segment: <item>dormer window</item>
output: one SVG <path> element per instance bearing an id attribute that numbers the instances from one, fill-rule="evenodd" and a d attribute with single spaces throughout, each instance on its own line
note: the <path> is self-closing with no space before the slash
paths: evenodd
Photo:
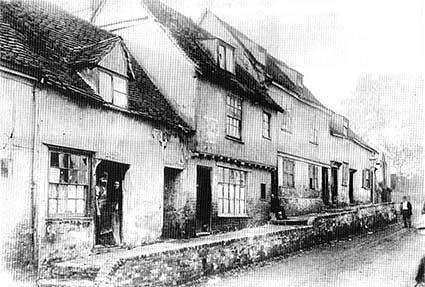
<path id="1" fill-rule="evenodd" d="M 218 43 L 217 58 L 217 62 L 220 68 L 224 70 L 226 70 L 232 73 L 234 73 L 234 48 L 221 42 Z"/>
<path id="2" fill-rule="evenodd" d="M 127 108 L 128 104 L 128 82 L 126 78 L 112 72 L 101 70 L 99 70 L 99 94 L 105 101 L 113 104 L 120 107 Z"/>

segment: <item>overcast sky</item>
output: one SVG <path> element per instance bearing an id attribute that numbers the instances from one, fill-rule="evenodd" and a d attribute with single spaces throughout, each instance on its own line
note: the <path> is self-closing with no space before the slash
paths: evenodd
<path id="1" fill-rule="evenodd" d="M 341 100 L 352 97 L 359 79 L 367 74 L 386 75 L 412 75 L 416 80 L 418 75 L 423 75 L 425 59 L 424 54 L 424 5 L 422 0 L 274 0 L 162 0 L 167 4 L 197 21 L 204 8 L 208 8 L 221 18 L 237 28 L 262 45 L 272 54 L 304 74 L 305 83 L 324 104 L 337 111 L 341 111 Z M 88 6 L 89 0 L 49 0 L 83 16 Z M 128 1 L 121 1 L 123 6 Z"/>

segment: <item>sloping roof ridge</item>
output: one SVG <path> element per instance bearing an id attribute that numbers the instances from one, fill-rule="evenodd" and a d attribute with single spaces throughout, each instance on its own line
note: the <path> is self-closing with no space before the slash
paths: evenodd
<path id="1" fill-rule="evenodd" d="M 121 37 L 117 35 L 113 35 L 112 37 L 105 39 L 99 41 L 91 44 L 80 46 L 74 47 L 76 48 L 71 48 L 71 50 L 76 50 L 78 51 L 83 49 L 87 49 L 94 46 L 111 41 L 112 42 L 118 40 L 122 40 L 122 38 Z"/>

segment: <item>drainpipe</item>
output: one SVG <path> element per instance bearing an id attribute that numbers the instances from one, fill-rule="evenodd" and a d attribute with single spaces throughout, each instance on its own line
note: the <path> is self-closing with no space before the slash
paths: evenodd
<path id="1" fill-rule="evenodd" d="M 33 126 L 32 147 L 31 170 L 31 189 L 30 193 L 31 201 L 31 229 L 33 234 L 32 237 L 32 243 L 34 250 L 32 258 L 33 262 L 37 262 L 38 258 L 38 240 L 37 242 L 38 235 L 37 224 L 38 220 L 37 211 L 37 197 L 36 195 L 37 191 L 36 172 L 38 164 L 37 165 L 38 155 L 38 146 L 37 142 L 39 137 L 39 108 L 38 97 L 37 93 L 40 91 L 37 88 L 38 84 L 44 84 L 44 78 L 41 78 L 40 82 L 35 82 L 32 89 L 33 105 Z"/>

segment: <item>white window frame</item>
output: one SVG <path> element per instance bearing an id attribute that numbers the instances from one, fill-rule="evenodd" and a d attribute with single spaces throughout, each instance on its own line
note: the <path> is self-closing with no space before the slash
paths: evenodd
<path id="1" fill-rule="evenodd" d="M 319 167 L 316 165 L 310 164 L 308 165 L 309 171 L 309 188 L 312 190 L 318 190 L 319 188 L 318 180 L 319 178 Z"/>
<path id="2" fill-rule="evenodd" d="M 282 114 L 282 128 L 281 128 L 283 131 L 291 133 L 292 131 L 292 108 L 290 107 L 286 107 L 288 108 L 285 108 Z"/>
<path id="3" fill-rule="evenodd" d="M 247 176 L 247 172 L 243 170 L 236 169 L 224 167 L 218 167 L 218 192 L 217 196 L 218 216 L 229 217 L 243 217 L 247 216 L 246 198 Z"/>
<path id="4" fill-rule="evenodd" d="M 270 139 L 271 139 L 271 114 L 265 111 L 263 111 L 262 122 L 262 134 L 263 138 Z"/>
<path id="5" fill-rule="evenodd" d="M 234 73 L 235 68 L 234 49 L 228 45 L 224 44 L 223 42 L 219 41 L 217 47 L 217 64 L 220 68 L 229 72 Z M 221 54 L 221 49 L 223 50 L 223 54 Z"/>
<path id="6" fill-rule="evenodd" d="M 278 182 L 279 186 L 286 188 L 294 188 L 295 186 L 295 161 L 284 157 L 278 157 Z"/>
<path id="7" fill-rule="evenodd" d="M 113 104 L 114 105 L 124 108 L 128 108 L 128 96 L 129 94 L 128 79 L 125 77 L 112 72 L 108 71 L 104 69 L 99 69 L 99 78 L 98 91 L 100 96 L 106 101 Z M 107 95 L 103 93 L 101 83 L 100 83 L 102 75 L 109 77 L 110 81 L 110 89 L 107 91 L 111 94 Z M 120 80 L 121 80 L 125 82 L 125 92 L 117 89 L 118 85 L 116 83 Z M 122 102 L 118 100 L 118 96 L 117 95 L 123 96 L 125 99 L 123 103 Z"/>
<path id="8" fill-rule="evenodd" d="M 88 153 L 75 151 L 67 149 L 53 148 L 49 148 L 49 155 L 48 184 L 48 192 L 47 197 L 48 201 L 47 208 L 47 214 L 48 218 L 63 218 L 86 217 L 89 215 L 88 203 L 90 198 L 91 176 L 91 155 Z M 78 166 L 72 166 L 72 158 L 79 161 Z M 63 203 L 64 212 L 60 212 L 59 207 Z M 58 157 L 56 166 L 56 159 L 52 156 L 57 153 Z M 67 163 L 59 162 L 66 157 Z M 70 211 L 72 205 L 71 201 L 75 204 L 72 211 Z M 76 175 L 76 180 L 71 178 Z M 84 159 L 86 160 L 84 168 Z"/>
<path id="9" fill-rule="evenodd" d="M 227 94 L 226 97 L 226 136 L 239 140 L 242 140 L 242 118 L 243 114 L 242 105 L 242 99 L 238 96 L 231 94 Z"/>

